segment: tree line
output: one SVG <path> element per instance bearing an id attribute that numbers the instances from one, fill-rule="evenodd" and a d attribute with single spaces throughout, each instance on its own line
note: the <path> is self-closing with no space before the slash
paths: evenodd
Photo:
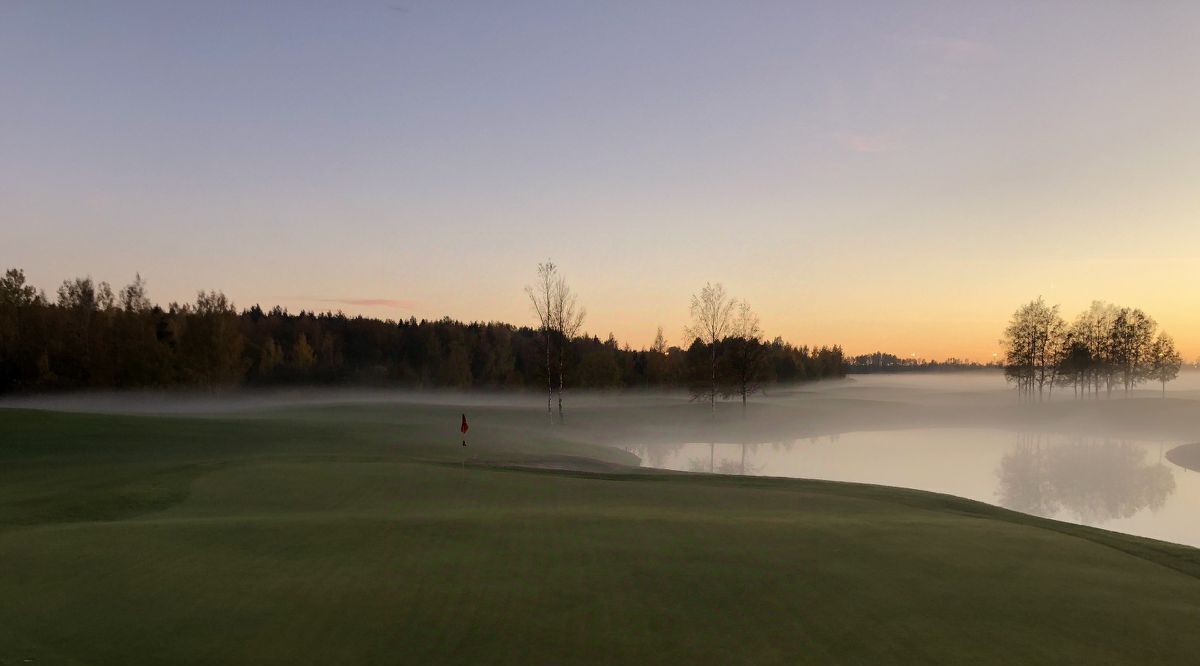
<path id="1" fill-rule="evenodd" d="M 23 270 L 9 269 L 0 280 L 0 392 L 190 387 L 208 389 L 244 386 L 335 385 L 399 386 L 421 388 L 547 388 L 571 386 L 592 389 L 688 387 L 709 373 L 709 349 L 694 339 L 671 347 L 660 330 L 654 346 L 636 350 L 609 335 L 605 338 L 580 333 L 583 309 L 575 305 L 578 321 L 572 329 L 569 306 L 550 325 L 521 326 L 497 322 L 461 322 L 447 318 L 386 320 L 328 312 L 321 313 L 255 306 L 240 310 L 220 291 L 201 291 L 193 303 L 154 304 L 140 275 L 120 290 L 87 277 L 65 280 L 52 298 L 28 283 Z M 793 346 L 778 339 L 762 345 L 753 384 L 796 382 L 843 375 L 841 351 L 836 347 Z M 720 345 L 719 357 L 726 360 L 728 349 Z"/>
<path id="2" fill-rule="evenodd" d="M 843 352 L 839 346 L 813 348 L 793 346 L 779 338 L 766 342 L 757 316 L 747 303 L 730 297 L 721 284 L 706 283 L 699 293 L 692 296 L 690 307 L 691 322 L 684 330 L 685 339 L 692 340 L 686 350 L 668 346 L 661 325 L 657 330 L 655 340 L 649 350 L 636 353 L 645 355 L 646 376 L 657 378 L 659 384 L 687 386 L 694 400 L 707 400 L 715 412 L 718 397 L 739 399 L 744 409 L 750 396 L 760 391 L 764 382 L 784 382 L 845 376 Z M 537 266 L 536 281 L 525 289 L 536 319 L 544 352 L 548 412 L 553 414 L 556 395 L 559 419 L 563 417 L 563 396 L 567 363 L 572 354 L 566 351 L 574 342 L 576 333 L 581 327 L 587 313 L 555 263 L 549 260 Z"/>
<path id="3" fill-rule="evenodd" d="M 998 368 L 997 364 L 979 362 L 952 357 L 939 361 L 913 357 L 903 357 L 893 354 L 878 351 L 873 353 L 851 356 L 846 361 L 846 370 L 848 374 L 862 374 L 912 372 L 947 372 L 980 370 Z"/>
<path id="4" fill-rule="evenodd" d="M 1149 380 L 1161 383 L 1164 396 L 1166 383 L 1175 379 L 1182 365 L 1182 359 L 1171 336 L 1159 329 L 1154 319 L 1138 308 L 1121 307 L 1096 300 L 1070 323 L 1060 317 L 1058 305 L 1049 305 L 1041 297 L 1016 309 L 1000 341 L 1005 349 L 1005 374 L 1023 400 L 1042 400 L 1051 396 L 1055 387 L 1071 387 L 1076 399 L 1110 397 L 1119 387 L 1126 396 L 1139 384 Z"/>

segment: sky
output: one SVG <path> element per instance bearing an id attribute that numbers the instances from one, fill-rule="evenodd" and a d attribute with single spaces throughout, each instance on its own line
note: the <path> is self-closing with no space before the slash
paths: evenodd
<path id="1" fill-rule="evenodd" d="M 0 268 L 19 267 L 49 294 L 66 278 L 84 274 L 122 286 L 140 271 L 155 302 L 193 301 L 197 289 L 222 289 L 240 308 L 259 304 L 377 316 L 533 322 L 523 287 L 534 280 L 537 263 L 553 257 L 587 308 L 586 330 L 643 347 L 661 324 L 669 343 L 682 343 L 690 296 L 708 281 L 719 282 L 759 312 L 765 332 L 801 344 L 841 344 L 847 351 L 990 360 L 1011 311 L 1040 294 L 1070 317 L 1096 299 L 1144 308 L 1173 336 L 1189 360 L 1200 352 L 1200 2 L 591 2 L 87 2 L 0 2 Z"/>

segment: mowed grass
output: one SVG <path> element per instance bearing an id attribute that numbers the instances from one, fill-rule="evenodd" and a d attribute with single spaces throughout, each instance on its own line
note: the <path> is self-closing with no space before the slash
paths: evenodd
<path id="1" fill-rule="evenodd" d="M 272 663 L 1188 663 L 1200 652 L 1200 556 L 1192 549 L 1054 523 L 944 496 L 852 484 L 671 474 L 590 474 L 517 470 L 496 466 L 574 456 L 630 463 L 618 450 L 590 445 L 578 432 L 546 426 L 534 412 L 474 409 L 471 447 L 464 452 L 457 442 L 458 411 L 443 406 L 343 406 L 233 416 L 139 417 L 0 410 L 0 664 Z"/>

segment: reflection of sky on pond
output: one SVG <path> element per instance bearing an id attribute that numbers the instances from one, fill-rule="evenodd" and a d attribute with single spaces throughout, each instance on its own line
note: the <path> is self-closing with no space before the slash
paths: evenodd
<path id="1" fill-rule="evenodd" d="M 695 443 L 627 448 L 642 457 L 644 465 L 677 470 L 812 478 L 860 482 L 935 491 L 1001 505 L 1021 511 L 1112 530 L 1200 546 L 1200 522 L 1194 515 L 1200 504 L 1200 475 L 1169 463 L 1163 455 L 1176 442 L 1153 442 L 1021 433 L 980 429 L 914 429 L 847 433 L 776 443 Z"/>

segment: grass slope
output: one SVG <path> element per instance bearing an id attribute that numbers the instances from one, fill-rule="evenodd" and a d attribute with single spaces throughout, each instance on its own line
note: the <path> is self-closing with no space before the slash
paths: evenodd
<path id="1" fill-rule="evenodd" d="M 590 474 L 497 468 L 575 455 L 615 464 L 632 462 L 625 453 L 566 439 L 518 410 L 477 409 L 467 455 L 456 443 L 457 412 L 448 407 L 344 406 L 231 417 L 134 417 L 0 410 L 0 664 L 265 663 L 1160 663 L 1191 660 L 1200 650 L 1200 558 L 1193 549 L 1042 520 L 946 496 L 854 484 L 669 474 Z"/>

